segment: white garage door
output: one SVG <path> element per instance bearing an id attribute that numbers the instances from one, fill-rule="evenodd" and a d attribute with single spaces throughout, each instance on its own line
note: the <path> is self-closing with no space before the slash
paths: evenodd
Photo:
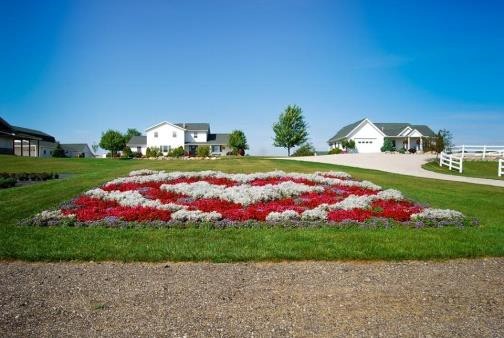
<path id="1" fill-rule="evenodd" d="M 358 154 L 359 153 L 372 153 L 377 152 L 379 151 L 376 138 L 372 139 L 355 139 L 356 146 Z"/>

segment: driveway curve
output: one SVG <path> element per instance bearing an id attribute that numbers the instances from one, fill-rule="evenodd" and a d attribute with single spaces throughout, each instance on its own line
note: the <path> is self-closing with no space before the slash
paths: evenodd
<path id="1" fill-rule="evenodd" d="M 297 160 L 302 161 L 323 163 L 354 167 L 360 168 L 377 170 L 386 172 L 419 177 L 461 182 L 502 187 L 504 187 L 504 181 L 498 180 L 479 178 L 458 176 L 438 173 L 423 169 L 422 165 L 435 157 L 433 155 L 423 154 L 399 154 L 374 153 L 370 154 L 352 154 L 322 155 L 305 157 L 285 158 L 281 159 Z"/>

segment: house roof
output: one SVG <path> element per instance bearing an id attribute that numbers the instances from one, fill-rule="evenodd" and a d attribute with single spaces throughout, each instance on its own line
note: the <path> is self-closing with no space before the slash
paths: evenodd
<path id="1" fill-rule="evenodd" d="M 227 145 L 229 141 L 230 134 L 208 134 L 207 142 L 186 142 L 186 145 Z"/>
<path id="2" fill-rule="evenodd" d="M 382 131 L 386 136 L 396 136 L 400 134 L 407 126 L 412 126 L 408 123 L 373 123 L 376 127 Z"/>
<path id="3" fill-rule="evenodd" d="M 89 148 L 88 144 L 83 144 L 76 143 L 72 144 L 60 144 L 64 151 L 67 152 L 77 152 L 82 153 L 88 151 L 92 153 L 91 149 Z"/>
<path id="4" fill-rule="evenodd" d="M 160 122 L 147 128 L 145 131 L 148 131 L 164 124 L 168 124 L 172 126 L 174 126 L 183 130 L 183 129 L 185 129 L 180 126 L 176 124 L 171 123 L 167 121 L 164 121 Z"/>
<path id="5" fill-rule="evenodd" d="M 328 142 L 332 142 L 344 138 L 354 129 L 361 123 L 366 119 L 361 119 L 361 120 L 345 126 L 340 129 Z"/>
<path id="6" fill-rule="evenodd" d="M 127 146 L 134 145 L 146 145 L 147 143 L 147 137 L 142 135 L 140 136 L 134 136 L 128 141 Z"/>
<path id="7" fill-rule="evenodd" d="M 414 129 L 418 130 L 423 136 L 427 136 L 432 137 L 436 135 L 433 130 L 429 127 L 425 125 L 411 125 L 411 128 Z"/>
<path id="8" fill-rule="evenodd" d="M 207 133 L 210 129 L 210 127 L 209 123 L 175 123 L 175 125 L 190 131 L 207 131 Z"/>
<path id="9" fill-rule="evenodd" d="M 394 136 L 398 136 L 406 127 L 409 127 L 413 130 L 417 130 L 424 136 L 435 136 L 435 134 L 429 126 L 423 125 L 413 125 L 409 123 L 374 123 L 368 120 L 369 122 L 373 124 L 386 136 L 390 137 Z M 351 124 L 345 126 L 338 131 L 332 138 L 328 140 L 328 143 L 334 142 L 342 139 L 348 136 L 364 119 L 358 121 Z"/>

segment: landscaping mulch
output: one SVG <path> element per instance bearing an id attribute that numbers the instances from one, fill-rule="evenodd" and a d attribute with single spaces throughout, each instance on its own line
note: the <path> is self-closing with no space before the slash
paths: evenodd
<path id="1" fill-rule="evenodd" d="M 504 258 L 481 259 L 434 262 L 303 262 L 214 264 L 210 263 L 48 263 L 6 262 L 0 263 L 0 335 L 5 336 L 232 336 L 460 336 L 496 337 L 504 335 Z"/>

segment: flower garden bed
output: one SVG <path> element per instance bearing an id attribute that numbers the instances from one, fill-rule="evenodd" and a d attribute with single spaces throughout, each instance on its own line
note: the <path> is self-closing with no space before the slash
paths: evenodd
<path id="1" fill-rule="evenodd" d="M 117 178 L 98 188 L 90 190 L 54 210 L 39 213 L 24 223 L 43 226 L 62 224 L 80 226 L 101 225 L 105 226 L 146 225 L 172 227 L 182 227 L 192 224 L 210 224 L 217 227 L 249 226 L 254 224 L 292 226 L 343 226 L 354 225 L 371 226 L 401 224 L 414 227 L 455 225 L 460 226 L 471 224 L 462 213 L 452 210 L 431 209 L 408 200 L 399 191 L 391 189 L 384 190 L 371 182 L 353 180 L 349 174 L 341 172 L 317 172 L 312 174 L 286 173 L 281 171 L 247 174 L 231 174 L 215 171 L 187 172 L 170 172 L 146 170 L 138 170 L 130 173 L 128 177 Z"/>

